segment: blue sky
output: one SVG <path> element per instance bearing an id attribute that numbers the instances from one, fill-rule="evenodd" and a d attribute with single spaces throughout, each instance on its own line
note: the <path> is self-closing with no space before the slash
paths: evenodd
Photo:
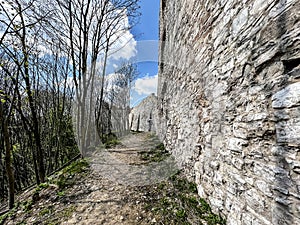
<path id="1" fill-rule="evenodd" d="M 158 49 L 159 27 L 159 8 L 160 0 L 141 0 L 140 4 L 142 13 L 139 24 L 133 28 L 131 32 L 134 36 L 137 43 L 137 54 L 138 68 L 140 75 L 136 82 L 133 90 L 132 91 L 132 99 L 131 104 L 134 105 L 138 104 L 139 102 L 153 91 L 157 92 L 156 91 L 157 82 L 158 64 Z"/>
<path id="2" fill-rule="evenodd" d="M 158 48 L 159 26 L 159 10 L 160 0 L 140 0 L 140 8 L 141 16 L 137 25 L 133 27 L 130 31 L 126 31 L 122 37 L 118 38 L 111 50 L 107 64 L 106 71 L 107 75 L 113 74 L 124 62 L 136 62 L 138 66 L 139 76 L 132 86 L 131 106 L 135 106 L 144 98 L 152 93 L 156 93 L 157 85 L 158 63 Z M 129 24 L 128 18 L 124 17 L 124 22 L 126 28 Z M 98 60 L 101 62 L 101 59 Z M 101 63 L 98 65 L 101 66 Z"/>
<path id="3" fill-rule="evenodd" d="M 156 93 L 157 85 L 158 63 L 158 49 L 159 27 L 159 8 L 160 0 L 140 0 L 140 8 L 141 16 L 137 25 L 124 35 L 118 43 L 117 46 L 124 46 L 115 53 L 111 55 L 108 62 L 107 71 L 108 74 L 113 74 L 122 63 L 128 61 L 137 63 L 139 74 L 139 76 L 132 86 L 131 95 L 131 106 L 135 106 L 143 99 L 152 93 Z"/>

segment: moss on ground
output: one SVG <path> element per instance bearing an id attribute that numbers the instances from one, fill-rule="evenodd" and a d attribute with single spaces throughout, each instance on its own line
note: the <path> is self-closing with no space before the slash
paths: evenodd
<path id="1" fill-rule="evenodd" d="M 203 199 L 198 196 L 197 191 L 196 185 L 184 178 L 182 174 L 178 173 L 170 178 L 169 180 L 156 185 L 152 192 L 151 189 L 148 194 L 150 195 L 148 202 L 144 206 L 145 210 L 152 212 L 156 218 L 157 221 L 161 222 L 161 224 L 180 225 L 201 224 L 216 225 L 218 224 L 223 225 L 227 222 L 220 216 L 213 213 L 208 203 Z M 158 199 L 157 196 L 161 196 Z"/>
<path id="2" fill-rule="evenodd" d="M 17 212 L 19 213 L 22 212 L 22 220 L 20 217 L 16 223 L 17 224 L 27 224 L 26 219 L 34 213 L 37 220 L 34 224 L 44 224 L 51 225 L 61 224 L 61 222 L 70 217 L 76 208 L 75 206 L 62 204 L 60 212 L 56 212 L 53 205 L 49 205 L 46 201 L 51 198 L 55 201 L 64 197 L 66 188 L 72 186 L 76 181 L 84 176 L 88 173 L 89 169 L 89 165 L 87 161 L 83 159 L 75 161 L 71 164 L 47 179 L 47 182 L 41 184 L 31 191 L 31 196 L 30 196 L 16 204 L 15 208 L 9 212 L 1 216 L 0 217 L 0 224 L 4 223 L 6 219 L 13 219 L 18 217 Z"/>
<path id="3" fill-rule="evenodd" d="M 82 159 L 72 163 L 56 174 L 53 178 L 49 180 L 49 182 L 55 184 L 59 187 L 60 191 L 63 190 L 68 187 L 73 185 L 75 180 L 74 178 L 76 174 L 80 174 L 88 171 L 89 166 L 88 162 L 84 159 Z"/>
<path id="4" fill-rule="evenodd" d="M 118 140 L 118 139 L 116 135 L 113 133 L 109 133 L 111 134 L 107 134 L 103 136 L 102 141 L 106 149 L 112 148 L 117 146 L 118 145 L 122 143 Z"/>
<path id="5" fill-rule="evenodd" d="M 128 189 L 133 189 L 133 194 L 128 200 L 131 206 L 135 203 L 140 205 L 143 209 L 143 217 L 141 217 L 141 225 L 143 220 L 149 224 L 156 221 L 157 224 L 180 225 L 202 224 L 215 225 L 219 224 L 223 225 L 227 223 L 222 217 L 213 213 L 208 203 L 203 199 L 198 196 L 196 184 L 184 178 L 183 174 L 179 172 L 165 181 L 147 186 L 137 187 L 128 187 Z M 77 208 L 76 204 L 70 204 L 71 200 L 74 196 L 70 195 L 67 188 L 71 187 L 73 184 L 86 182 L 84 178 L 89 172 L 89 165 L 87 161 L 83 160 L 79 160 L 74 162 L 59 172 L 50 177 L 47 182 L 40 185 L 30 192 L 31 197 L 23 198 L 23 202 L 21 202 L 10 212 L 0 217 L 0 225 L 6 218 L 10 218 L 15 224 L 39 224 L 56 225 L 61 224 L 73 215 Z M 140 154 L 141 157 L 145 157 L 145 161 L 151 162 L 158 162 L 164 160 L 169 154 L 161 143 L 151 150 Z M 78 190 L 76 187 L 76 194 Z"/>
<path id="6" fill-rule="evenodd" d="M 154 187 L 150 187 L 148 191 L 150 201 L 147 202 L 144 206 L 145 210 L 151 211 L 156 216 L 158 221 L 162 224 L 176 224 L 180 225 L 201 224 L 216 225 L 218 224 L 223 225 L 227 223 L 222 217 L 213 213 L 208 203 L 203 199 L 198 196 L 196 184 L 187 180 L 182 174 L 182 172 L 178 172 L 178 173 L 170 177 L 168 181 L 162 182 L 158 184 Z M 171 155 L 165 148 L 163 144 L 161 143 L 154 148 L 148 151 L 144 151 L 140 152 L 141 159 L 148 162 L 161 162 Z"/>
<path id="7" fill-rule="evenodd" d="M 46 217 L 45 220 L 44 224 L 55 225 L 61 224 L 62 222 L 63 221 L 71 217 L 73 213 L 74 212 L 76 211 L 76 207 L 72 205 L 70 206 L 65 208 L 59 212 L 58 213 L 54 213 L 51 209 L 45 209 L 41 212 L 45 212 Z"/>
<path id="8" fill-rule="evenodd" d="M 154 148 L 147 151 L 144 151 L 140 152 L 140 156 L 143 161 L 152 162 L 160 162 L 164 160 L 171 155 L 170 154 L 168 151 L 167 151 L 162 143 L 160 143 Z"/>

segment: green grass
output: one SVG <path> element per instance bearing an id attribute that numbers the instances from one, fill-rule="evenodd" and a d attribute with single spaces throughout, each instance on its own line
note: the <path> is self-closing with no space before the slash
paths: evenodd
<path id="1" fill-rule="evenodd" d="M 23 221 L 19 222 L 15 225 L 25 225 L 27 224 Z"/>
<path id="2" fill-rule="evenodd" d="M 62 190 L 67 187 L 73 185 L 74 181 L 74 176 L 77 174 L 83 173 L 87 171 L 89 166 L 88 162 L 84 159 L 82 159 L 72 163 L 61 171 L 57 173 L 57 178 L 52 181 L 54 184 L 58 185 L 59 189 Z"/>
<path id="3" fill-rule="evenodd" d="M 177 225 L 201 224 L 205 221 L 206 224 L 211 225 L 225 225 L 226 221 L 221 217 L 213 213 L 208 203 L 203 199 L 198 196 L 197 191 L 196 185 L 192 182 L 190 182 L 186 179 L 179 173 L 170 178 L 169 180 L 158 184 L 156 189 L 151 192 L 151 200 L 145 204 L 145 210 L 150 211 L 154 214 L 158 221 L 160 221 L 164 224 L 179 224 Z M 154 196 L 162 196 L 157 200 Z"/>
<path id="4" fill-rule="evenodd" d="M 190 182 L 186 179 L 180 176 L 180 173 L 178 173 L 170 177 L 170 180 L 176 189 L 181 192 L 197 193 L 197 185 L 195 183 L 191 182 Z"/>
<path id="5" fill-rule="evenodd" d="M 181 219 L 187 218 L 186 217 L 186 213 L 184 209 L 178 209 L 180 210 L 176 211 L 176 216 Z"/>
<path id="6" fill-rule="evenodd" d="M 132 134 L 136 134 L 145 133 L 142 131 L 137 131 L 131 130 L 130 133 Z"/>
<path id="7" fill-rule="evenodd" d="M 113 133 L 109 133 L 111 134 L 107 134 L 103 136 L 102 141 L 106 149 L 115 147 L 116 146 L 120 144 L 121 143 L 118 139 L 116 135 Z"/>
<path id="8" fill-rule="evenodd" d="M 68 166 L 63 169 L 47 179 L 47 182 L 39 185 L 32 191 L 32 196 L 23 201 L 16 204 L 15 208 L 0 217 L 0 224 L 3 224 L 7 218 L 14 218 L 17 211 L 21 210 L 27 215 L 31 214 L 35 210 L 37 209 L 35 205 L 42 198 L 40 194 L 42 190 L 47 189 L 53 187 L 53 184 L 58 186 L 58 190 L 54 194 L 56 193 L 58 197 L 63 197 L 67 194 L 65 193 L 66 188 L 74 184 L 76 180 L 76 176 L 74 176 L 78 174 L 83 175 L 89 170 L 89 163 L 84 159 L 75 161 Z M 76 208 L 72 206 L 65 208 L 61 211 L 54 214 L 53 210 L 53 206 L 49 206 L 44 208 L 37 212 L 39 217 L 43 218 L 44 222 L 45 216 L 50 218 L 44 224 L 54 225 L 59 224 L 66 218 L 70 217 Z M 17 224 L 24 224 L 24 222 L 22 221 Z"/>
<path id="9" fill-rule="evenodd" d="M 40 215 L 43 216 L 49 215 L 47 216 L 49 216 L 47 220 L 43 223 L 49 225 L 55 225 L 62 224 L 62 222 L 71 217 L 73 213 L 76 209 L 76 207 L 71 205 L 72 206 L 67 207 L 63 209 L 59 212 L 56 212 L 54 215 L 52 209 L 47 209 L 47 208 L 40 211 Z"/>
<path id="10" fill-rule="evenodd" d="M 0 216 L 0 224 L 3 224 L 7 218 L 14 216 L 15 212 L 16 214 L 17 208 L 19 206 L 16 206 L 8 212 Z"/>
<path id="11" fill-rule="evenodd" d="M 57 192 L 57 195 L 60 197 L 64 197 L 66 193 L 64 192 L 66 191 L 61 191 Z"/>
<path id="12" fill-rule="evenodd" d="M 121 142 L 119 140 L 115 139 L 113 140 L 111 140 L 105 143 L 104 144 L 105 148 L 107 149 L 112 148 L 120 144 Z"/>
<path id="13" fill-rule="evenodd" d="M 40 187 L 38 188 L 45 189 L 49 187 L 49 183 L 42 183 L 38 186 Z"/>
<path id="14" fill-rule="evenodd" d="M 63 173 L 67 174 L 72 175 L 79 173 L 85 172 L 89 166 L 88 162 L 84 159 L 80 159 L 82 160 L 78 160 L 72 163 L 68 166 L 63 169 L 62 172 Z"/>
<path id="15" fill-rule="evenodd" d="M 40 217 L 41 216 L 43 216 L 51 213 L 51 209 L 47 208 L 45 208 L 43 209 L 39 212 Z"/>
<path id="16" fill-rule="evenodd" d="M 6 213 L 0 216 L 0 224 L 3 224 L 7 217 L 8 218 L 9 217 L 9 213 Z"/>
<path id="17" fill-rule="evenodd" d="M 149 151 L 144 151 L 140 152 L 140 156 L 142 160 L 150 162 L 160 162 L 164 160 L 171 155 L 170 154 L 168 151 L 167 151 L 162 143 L 160 143 L 154 148 Z"/>
<path id="18" fill-rule="evenodd" d="M 33 202 L 30 198 L 30 200 L 28 200 L 24 202 L 21 203 L 21 206 L 25 212 L 29 212 L 32 208 L 33 204 Z"/>

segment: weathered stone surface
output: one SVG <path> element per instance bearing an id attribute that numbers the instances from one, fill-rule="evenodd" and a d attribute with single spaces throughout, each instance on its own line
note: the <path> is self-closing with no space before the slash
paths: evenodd
<path id="1" fill-rule="evenodd" d="M 199 195 L 209 200 L 214 211 L 225 215 L 229 224 L 299 224 L 300 218 L 299 208 L 300 184 L 300 54 L 300 2 L 296 0 L 277 1 L 267 0 L 227 0 L 200 0 L 161 0 L 160 40 L 161 38 L 158 95 L 158 115 L 157 132 L 187 174 L 196 181 Z"/>
<path id="2" fill-rule="evenodd" d="M 298 82 L 297 82 L 286 87 L 278 92 L 272 96 L 272 104 L 273 108 L 277 109 L 278 108 L 289 108 L 295 106 L 299 106 L 300 100 L 300 83 Z"/>
<path id="3" fill-rule="evenodd" d="M 151 95 L 144 99 L 143 99 L 141 103 L 132 109 L 129 115 L 129 118 L 130 130 L 137 131 L 152 132 L 156 132 L 158 114 L 157 116 L 157 97 L 153 94 L 151 94 Z"/>

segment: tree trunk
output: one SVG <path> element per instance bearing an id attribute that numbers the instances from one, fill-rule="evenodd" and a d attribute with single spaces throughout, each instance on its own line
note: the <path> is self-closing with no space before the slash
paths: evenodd
<path id="1" fill-rule="evenodd" d="M 25 87 L 28 98 L 30 110 L 32 115 L 33 129 L 33 133 L 34 135 L 38 162 L 39 176 L 39 180 L 43 183 L 45 180 L 45 175 L 44 156 L 41 143 L 39 127 L 39 123 L 35 104 L 34 105 L 33 93 L 31 89 L 30 75 L 29 66 L 29 55 L 28 53 L 26 40 L 27 36 L 26 30 L 26 26 L 24 18 L 22 14 L 20 14 L 20 17 L 22 25 L 22 29 L 20 32 L 20 38 L 22 46 L 22 53 L 24 58 L 23 63 L 24 72 L 22 73 L 24 81 L 26 86 Z M 19 10 L 21 10 L 21 6 L 19 3 Z"/>
<path id="2" fill-rule="evenodd" d="M 25 74 L 24 78 L 26 86 L 26 90 L 28 97 L 30 110 L 32 115 L 33 128 L 33 132 L 35 141 L 37 157 L 38 161 L 39 179 L 42 184 L 45 180 L 45 173 L 44 160 L 44 156 L 41 143 L 39 128 L 39 124 L 37 116 L 36 109 L 34 103 L 33 94 L 31 90 L 31 86 L 29 78 L 29 69 L 28 67 L 29 63 L 28 56 L 24 51 Z"/>
<path id="3" fill-rule="evenodd" d="M 14 206 L 15 196 L 14 179 L 14 175 L 12 167 L 12 154 L 11 156 L 12 151 L 12 147 L 10 141 L 10 136 L 9 131 L 7 118 L 5 118 L 3 106 L 2 102 L 0 100 L 0 116 L 2 124 L 3 136 L 4 136 L 5 152 L 5 158 L 6 170 L 8 182 L 8 205 L 11 210 Z"/>
<path id="4" fill-rule="evenodd" d="M 100 123 L 102 123 L 105 121 L 101 121 L 101 114 L 103 113 L 104 93 L 104 86 L 106 70 L 107 61 L 108 57 L 109 43 L 109 39 L 108 39 L 106 44 L 105 53 L 104 63 L 102 73 L 101 83 L 101 87 L 99 101 L 99 106 L 98 113 L 97 117 L 100 119 Z M 99 134 L 102 142 L 103 140 L 103 138 L 104 132 L 102 128 L 101 134 Z M 103 128 L 103 125 L 102 126 Z"/>

